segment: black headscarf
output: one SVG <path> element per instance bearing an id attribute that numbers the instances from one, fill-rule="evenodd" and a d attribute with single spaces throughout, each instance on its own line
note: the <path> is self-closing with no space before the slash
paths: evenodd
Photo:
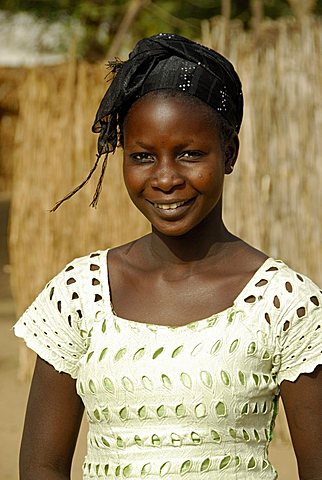
<path id="1" fill-rule="evenodd" d="M 108 63 L 110 71 L 114 76 L 112 81 L 100 104 L 92 129 L 94 133 L 99 133 L 98 146 L 98 152 L 95 164 L 82 184 L 55 205 L 54 210 L 64 201 L 85 185 L 97 167 L 100 157 L 105 154 L 100 177 L 91 205 L 96 206 L 102 185 L 108 154 L 115 151 L 118 143 L 118 122 L 120 113 L 127 109 L 139 98 L 151 91 L 163 89 L 169 89 L 178 90 L 197 97 L 215 109 L 238 134 L 243 116 L 243 99 L 241 82 L 232 64 L 219 53 L 200 44 L 175 34 L 160 33 L 151 37 L 140 40 L 125 62 L 117 61 Z"/>

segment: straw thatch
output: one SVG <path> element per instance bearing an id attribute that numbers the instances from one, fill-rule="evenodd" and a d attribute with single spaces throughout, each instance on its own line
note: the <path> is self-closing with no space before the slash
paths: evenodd
<path id="1" fill-rule="evenodd" d="M 64 66 L 36 68 L 31 70 L 20 93 L 20 120 L 16 134 L 17 146 L 12 204 L 10 244 L 10 254 L 13 271 L 12 286 L 18 312 L 22 311 L 48 279 L 72 257 L 82 255 L 89 251 L 127 241 L 146 232 L 147 226 L 140 213 L 131 206 L 123 185 L 120 152 L 110 158 L 105 186 L 97 210 L 88 207 L 95 187 L 95 180 L 55 213 L 47 212 L 57 200 L 83 180 L 95 159 L 96 137 L 89 132 L 96 108 L 104 90 L 104 67 L 72 63 Z"/>
<path id="2" fill-rule="evenodd" d="M 275 257 L 281 257 L 293 267 L 309 275 L 318 283 L 322 285 L 322 166 L 320 160 L 322 137 L 320 133 L 322 125 L 322 90 L 321 21 L 307 16 L 299 23 L 284 19 L 280 21 L 263 25 L 261 38 L 243 31 L 237 22 L 227 30 L 225 21 L 217 18 L 203 25 L 204 41 L 210 46 L 226 53 L 235 65 L 244 85 L 245 105 L 245 117 L 240 136 L 241 146 L 239 159 L 234 175 L 227 179 L 224 207 L 225 218 L 231 229 L 256 246 Z"/>
<path id="3" fill-rule="evenodd" d="M 0 153 L 0 198 L 4 196 L 9 197 L 12 189 L 13 163 L 14 136 L 18 117 L 19 102 L 18 101 L 18 91 L 20 86 L 23 82 L 25 77 L 25 69 L 21 68 L 9 68 L 1 67 L 0 70 Z"/>
<path id="4" fill-rule="evenodd" d="M 322 285 L 322 220 L 321 201 L 322 168 L 317 154 L 322 150 L 321 51 L 321 22 L 307 16 L 301 23 L 288 20 L 263 25 L 261 31 L 245 32 L 238 23 L 227 24 L 227 20 L 215 19 L 203 24 L 203 41 L 231 58 L 242 78 L 246 103 L 244 124 L 242 128 L 240 158 L 234 174 L 227 178 L 224 207 L 225 221 L 233 231 L 272 256 L 283 258 L 293 267 L 307 274 Z M 95 182 L 88 185 L 54 214 L 49 214 L 48 209 L 85 177 L 95 157 L 95 137 L 89 133 L 94 113 L 105 88 L 102 78 L 104 74 L 103 66 L 72 63 L 64 66 L 30 69 L 20 95 L 20 114 L 16 140 L 15 170 L 11 220 L 10 251 L 12 267 L 12 287 L 19 315 L 45 283 L 72 257 L 129 240 L 146 232 L 148 227 L 141 215 L 131 206 L 123 187 L 120 152 L 110 159 L 105 184 L 97 210 L 88 208 Z M 22 360 L 22 367 L 27 366 L 27 360 Z"/>

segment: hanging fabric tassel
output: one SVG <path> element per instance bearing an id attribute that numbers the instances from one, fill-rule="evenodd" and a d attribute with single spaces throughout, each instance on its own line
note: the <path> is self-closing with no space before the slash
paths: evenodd
<path id="1" fill-rule="evenodd" d="M 69 199 L 88 183 L 88 182 L 97 168 L 99 161 L 101 157 L 101 153 L 96 155 L 96 160 L 93 167 L 92 168 L 84 181 L 65 196 L 59 201 L 56 203 L 52 209 L 50 209 L 50 213 L 55 211 L 60 207 L 62 203 Z M 105 172 L 106 165 L 106 162 L 108 154 L 106 154 L 103 164 L 102 169 L 101 175 L 99 181 L 102 181 L 102 173 L 104 176 L 103 167 Z M 97 188 L 93 199 L 97 198 L 94 206 L 96 206 L 98 197 L 96 198 L 96 196 Z M 105 163 L 105 167 L 104 167 L 104 163 Z M 93 202 L 90 204 L 92 205 Z M 101 185 L 100 188 L 101 190 Z"/>
<path id="2" fill-rule="evenodd" d="M 97 184 L 96 190 L 93 197 L 92 201 L 89 205 L 95 208 L 96 208 L 101 191 L 105 172 L 107 164 L 108 154 L 108 152 L 105 156 L 105 157 L 102 164 L 101 172 L 98 183 Z"/>

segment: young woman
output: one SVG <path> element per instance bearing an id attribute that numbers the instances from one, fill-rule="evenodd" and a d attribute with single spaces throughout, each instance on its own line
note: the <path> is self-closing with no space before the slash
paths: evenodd
<path id="1" fill-rule="evenodd" d="M 176 35 L 161 34 L 140 41 L 126 62 L 113 64 L 115 77 L 99 108 L 93 129 L 100 133 L 98 162 L 101 155 L 115 150 L 118 140 L 124 149 L 124 181 L 132 201 L 151 223 L 151 233 L 120 247 L 96 252 L 73 261 L 49 283 L 15 326 L 15 331 L 38 355 L 28 404 L 20 457 L 21 480 L 64 480 L 70 478 L 70 467 L 84 407 L 89 422 L 88 449 L 83 468 L 84 479 L 241 479 L 276 479 L 278 475 L 266 456 L 272 434 L 279 396 L 283 398 L 302 480 L 322 479 L 322 390 L 321 347 L 322 293 L 316 285 L 284 264 L 255 249 L 227 230 L 222 219 L 222 197 L 224 176 L 232 172 L 238 153 L 238 134 L 242 117 L 243 103 L 240 81 L 231 64 L 218 53 Z"/>

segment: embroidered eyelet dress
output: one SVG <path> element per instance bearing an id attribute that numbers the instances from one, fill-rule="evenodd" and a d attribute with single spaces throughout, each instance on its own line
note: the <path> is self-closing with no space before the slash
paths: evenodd
<path id="1" fill-rule="evenodd" d="M 280 384 L 284 379 L 294 381 L 302 372 L 312 372 L 317 365 L 322 363 L 321 331 L 322 321 L 322 294 L 316 285 L 306 277 L 296 273 L 279 260 L 267 259 L 229 308 L 208 318 L 177 327 L 162 326 L 138 322 L 119 318 L 113 311 L 110 300 L 107 265 L 107 251 L 99 251 L 73 261 L 50 282 L 15 325 L 15 335 L 23 338 L 29 347 L 58 370 L 70 374 L 77 382 L 77 391 L 84 403 L 89 426 L 87 454 L 83 466 L 83 479 L 149 479 L 225 480 L 277 479 L 277 474 L 267 457 L 267 448 L 272 435 Z"/>

